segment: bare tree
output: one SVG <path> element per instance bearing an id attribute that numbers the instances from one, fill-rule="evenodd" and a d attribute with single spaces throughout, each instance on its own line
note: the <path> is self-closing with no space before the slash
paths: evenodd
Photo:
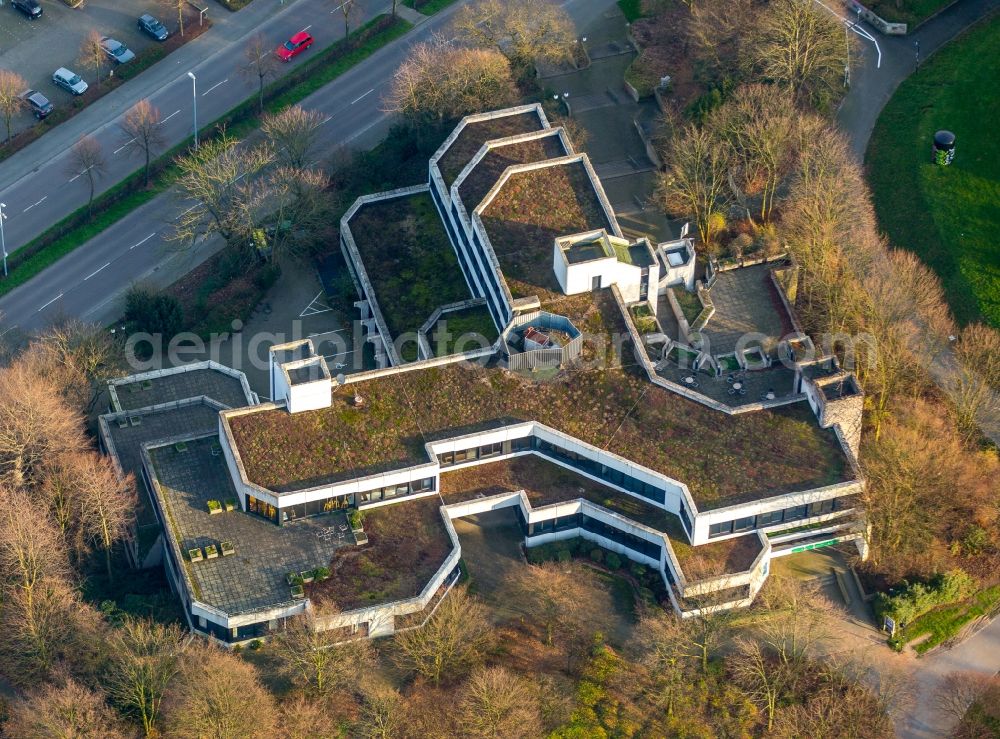
<path id="1" fill-rule="evenodd" d="M 357 4 L 357 0 L 340 0 L 339 8 L 343 17 L 345 30 L 345 39 L 350 35 L 350 26 L 351 22 L 357 15 L 361 8 Z"/>
<path id="2" fill-rule="evenodd" d="M 47 517 L 32 518 L 25 513 L 33 509 L 32 500 L 24 490 L 14 487 L 0 486 L 0 592 L 23 591 L 29 604 L 39 583 L 47 579 L 61 580 L 69 577 L 70 569 L 59 535 Z"/>
<path id="3" fill-rule="evenodd" d="M 980 673 L 972 672 L 952 672 L 947 674 L 934 699 L 935 707 L 957 723 L 962 720 L 971 705 L 985 695 L 992 685 L 1000 684 L 997 678 Z"/>
<path id="4" fill-rule="evenodd" d="M 104 551 L 108 578 L 112 580 L 111 551 L 113 546 L 128 536 L 134 517 L 136 498 L 134 478 L 130 474 L 123 478 L 119 476 L 109 460 L 95 453 L 88 453 L 77 457 L 77 471 L 79 482 L 76 492 L 81 510 L 83 535 Z"/>
<path id="5" fill-rule="evenodd" d="M 656 701 L 663 709 L 668 717 L 673 717 L 677 697 L 686 681 L 690 678 L 691 666 L 699 662 L 699 652 L 693 643 L 691 626 L 671 612 L 658 609 L 643 615 L 638 629 L 639 641 L 642 662 L 649 668 L 657 693 Z"/>
<path id="6" fill-rule="evenodd" d="M 6 141 L 10 140 L 12 133 L 11 129 L 12 119 L 26 105 L 22 95 L 28 87 L 26 80 L 15 72 L 0 68 L 0 113 L 4 118 L 6 130 Z"/>
<path id="7" fill-rule="evenodd" d="M 457 14 L 454 25 L 457 32 L 475 46 L 495 49 L 507 57 L 518 74 L 525 72 L 531 65 L 540 61 L 557 63 L 573 61 L 577 39 L 573 22 L 565 11 L 556 3 L 530 0 L 483 0 L 475 4 L 463 6 Z"/>
<path id="8" fill-rule="evenodd" d="M 726 150 L 708 130 L 691 126 L 671 145 L 670 160 L 659 181 L 658 195 L 668 212 L 693 218 L 701 240 L 706 245 L 711 243 L 714 236 L 713 216 L 725 207 L 727 200 L 729 162 Z"/>
<path id="9" fill-rule="evenodd" d="M 272 739 L 277 733 L 277 709 L 274 699 L 261 683 L 254 666 L 236 656 L 209 644 L 194 643 L 185 650 L 178 679 L 172 680 L 163 703 L 163 717 L 170 736 L 180 739 L 202 739 L 207 736 L 216 739 Z"/>
<path id="10" fill-rule="evenodd" d="M 272 159 L 270 148 L 263 146 L 241 146 L 233 139 L 224 135 L 216 139 L 203 143 L 199 149 L 176 160 L 180 171 L 177 187 L 181 198 L 196 204 L 176 220 L 171 239 L 189 247 L 199 238 L 217 234 L 222 236 L 231 247 L 255 225 L 239 220 L 245 213 L 241 207 L 251 190 L 244 178 L 253 179 Z"/>
<path id="11" fill-rule="evenodd" d="M 237 233 L 245 235 L 247 243 L 256 243 L 248 226 L 254 226 L 266 219 L 276 224 L 260 245 L 254 256 L 261 259 L 275 261 L 286 255 L 295 256 L 324 223 L 329 221 L 331 200 L 326 190 L 328 182 L 326 174 L 319 170 L 302 170 L 289 167 L 276 167 L 247 186 L 244 197 L 238 201 Z"/>
<path id="12" fill-rule="evenodd" d="M 395 657 L 400 666 L 420 673 L 437 685 L 445 674 L 455 676 L 479 663 L 485 650 L 494 637 L 487 609 L 480 601 L 469 595 L 464 588 L 455 587 L 439 604 L 435 613 L 424 627 L 399 633 L 395 639 L 396 652 Z"/>
<path id="13" fill-rule="evenodd" d="M 749 29 L 744 44 L 748 62 L 763 78 L 773 80 L 788 87 L 798 99 L 822 107 L 843 87 L 844 71 L 847 67 L 848 46 L 853 43 L 836 16 L 817 3 L 806 3 L 795 0 L 774 0 L 757 15 L 758 23 Z"/>
<path id="14" fill-rule="evenodd" d="M 30 488 L 40 481 L 46 462 L 62 452 L 80 450 L 85 447 L 82 418 L 67 403 L 60 393 L 58 386 L 46 377 L 38 375 L 30 368 L 16 362 L 8 367 L 0 369 L 0 483 L 6 480 L 16 487 Z"/>
<path id="15" fill-rule="evenodd" d="M 294 698 L 286 698 L 279 703 L 281 711 L 279 720 L 280 732 L 278 736 L 282 739 L 317 739 L 321 737 L 330 737 L 338 735 L 339 729 L 337 717 L 333 715 L 326 703 L 315 700 L 300 695 Z"/>
<path id="16" fill-rule="evenodd" d="M 167 687 L 178 671 L 183 636 L 176 625 L 164 625 L 143 619 L 126 618 L 119 628 L 114 630 L 111 641 L 112 662 L 108 677 L 109 692 L 114 699 L 126 712 L 138 716 L 142 723 L 146 736 L 155 736 L 160 707 Z"/>
<path id="17" fill-rule="evenodd" d="M 314 695 L 321 696 L 352 685 L 357 681 L 358 676 L 367 673 L 372 667 L 375 659 L 368 640 L 357 640 L 338 645 L 336 631 L 318 631 L 310 618 L 301 617 L 294 620 L 272 639 L 272 649 L 293 682 Z"/>
<path id="18" fill-rule="evenodd" d="M 71 149 L 67 160 L 66 173 L 74 177 L 84 175 L 89 186 L 88 214 L 91 210 L 95 191 L 96 180 L 106 172 L 106 162 L 101 145 L 97 139 L 88 135 L 83 135 Z"/>
<path id="19" fill-rule="evenodd" d="M 286 166 L 298 169 L 307 169 L 310 165 L 319 127 L 325 122 L 324 116 L 316 111 L 308 111 L 297 105 L 292 105 L 275 114 L 265 114 L 261 124 L 261 130 L 269 141 L 273 144 L 277 161 Z"/>
<path id="20" fill-rule="evenodd" d="M 272 47 L 263 34 L 256 34 L 249 39 L 244 51 L 244 57 L 246 64 L 240 68 L 241 74 L 252 79 L 255 79 L 258 85 L 258 100 L 259 112 L 264 113 L 264 90 L 266 81 L 277 74 L 279 62 Z"/>
<path id="21" fill-rule="evenodd" d="M 767 716 L 767 731 L 771 732 L 779 703 L 786 692 L 790 683 L 788 666 L 777 660 L 771 659 L 761 644 L 752 640 L 737 637 L 738 655 L 732 662 L 734 675 L 747 694 L 763 705 Z"/>
<path id="22" fill-rule="evenodd" d="M 463 688 L 459 709 L 463 735 L 473 737 L 523 739 L 537 735 L 540 715 L 535 689 L 523 678 L 500 666 L 479 669 L 473 673 Z"/>
<path id="23" fill-rule="evenodd" d="M 790 577 L 772 576 L 768 581 L 766 589 L 758 596 L 763 615 L 754 626 L 758 639 L 770 653 L 783 663 L 801 663 L 825 643 L 830 637 L 829 619 L 834 605 L 816 589 Z"/>
<path id="24" fill-rule="evenodd" d="M 123 739 L 127 734 L 101 694 L 77 682 L 69 677 L 63 677 L 60 685 L 47 683 L 35 688 L 22 699 L 13 704 L 10 717 L 4 725 L 4 735 L 24 739 L 51 739 L 55 737 L 79 739 Z"/>
<path id="25" fill-rule="evenodd" d="M 177 13 L 177 18 L 180 37 L 184 37 L 184 15 L 190 0 L 161 0 L 167 8 Z"/>
<path id="26" fill-rule="evenodd" d="M 979 433 L 979 424 L 1000 419 L 1000 332 L 983 324 L 970 324 L 962 330 L 955 351 L 958 366 L 953 374 L 948 388 L 956 410 L 956 420 L 966 442 L 971 442 Z"/>
<path id="27" fill-rule="evenodd" d="M 433 120 L 438 122 L 459 117 L 486 107 L 502 107 L 513 103 L 518 96 L 509 61 L 498 51 L 490 49 L 472 49 L 456 47 L 439 37 L 429 42 L 415 45 L 406 60 L 395 72 L 391 89 L 387 99 L 387 110 L 401 113 L 413 118 Z"/>
<path id="28" fill-rule="evenodd" d="M 403 729 L 406 718 L 405 708 L 403 699 L 399 692 L 391 688 L 378 688 L 366 694 L 360 713 L 359 721 L 356 727 L 358 734 L 366 739 L 394 739 L 400 735 Z"/>
<path id="29" fill-rule="evenodd" d="M 102 81 L 102 72 L 106 59 L 106 53 L 102 45 L 102 38 L 100 33 L 96 29 L 92 29 L 86 36 L 81 46 L 79 59 L 84 66 L 93 70 L 95 74 L 96 81 L 99 86 Z"/>
<path id="30" fill-rule="evenodd" d="M 140 152 L 144 158 L 144 185 L 148 188 L 149 180 L 150 164 L 153 154 L 164 146 L 165 140 L 160 127 L 161 121 L 160 111 L 146 99 L 142 99 L 126 113 L 120 124 L 125 144 Z"/>

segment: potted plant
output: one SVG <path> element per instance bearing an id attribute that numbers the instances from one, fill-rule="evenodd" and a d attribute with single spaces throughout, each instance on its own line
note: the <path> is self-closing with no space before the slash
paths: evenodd
<path id="1" fill-rule="evenodd" d="M 299 579 L 301 583 L 309 583 L 313 582 L 314 576 L 313 570 L 305 570 L 299 573 Z"/>
<path id="2" fill-rule="evenodd" d="M 286 581 L 289 586 L 301 585 L 301 580 L 299 574 L 294 572 L 287 572 L 285 578 L 286 576 Z"/>
<path id="3" fill-rule="evenodd" d="M 207 504 L 208 512 L 212 515 L 219 514 L 223 512 L 222 506 L 218 500 L 212 499 L 208 499 Z"/>
<path id="4" fill-rule="evenodd" d="M 224 500 L 224 506 L 226 512 L 235 510 L 236 506 L 236 499 L 231 497 Z"/>
<path id="5" fill-rule="evenodd" d="M 363 515 L 360 510 L 354 509 L 348 515 L 348 522 L 353 532 L 363 531 Z"/>
<path id="6" fill-rule="evenodd" d="M 235 548 L 232 542 L 228 540 L 221 542 L 221 552 L 223 557 L 228 556 L 235 554 Z"/>
<path id="7" fill-rule="evenodd" d="M 206 559 L 212 559 L 218 557 L 218 550 L 215 544 L 210 544 L 204 548 Z"/>
<path id="8" fill-rule="evenodd" d="M 322 582 L 330 577 L 330 569 L 324 566 L 321 566 L 314 569 L 313 572 L 314 579 L 319 582 Z"/>
<path id="9" fill-rule="evenodd" d="M 187 443 L 184 441 L 180 441 L 174 444 L 175 450 L 179 453 L 187 452 Z"/>
<path id="10" fill-rule="evenodd" d="M 291 595 L 293 599 L 301 599 L 305 597 L 304 588 L 302 584 L 296 584 L 291 587 Z"/>
<path id="11" fill-rule="evenodd" d="M 187 550 L 188 555 L 190 562 L 197 562 L 202 561 L 203 557 L 201 547 L 195 547 Z"/>

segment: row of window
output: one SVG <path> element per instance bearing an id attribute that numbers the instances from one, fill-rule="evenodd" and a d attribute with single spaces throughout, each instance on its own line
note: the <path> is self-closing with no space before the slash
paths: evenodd
<path id="1" fill-rule="evenodd" d="M 661 557 L 662 545 L 656 543 L 623 531 L 612 525 L 592 517 L 584 513 L 580 512 L 542 521 L 530 523 L 528 527 L 528 537 L 577 529 L 581 529 L 615 542 L 633 551 L 657 560 Z"/>
<path id="2" fill-rule="evenodd" d="M 434 487 L 434 478 L 423 478 L 423 479 L 363 492 L 359 494 L 359 504 L 364 504 L 432 491 Z"/>
<path id="3" fill-rule="evenodd" d="M 847 509 L 853 506 L 853 498 L 849 496 L 844 496 L 759 514 L 710 525 L 709 532 L 709 538 L 736 533 L 746 532 L 775 525 L 809 518 Z"/>

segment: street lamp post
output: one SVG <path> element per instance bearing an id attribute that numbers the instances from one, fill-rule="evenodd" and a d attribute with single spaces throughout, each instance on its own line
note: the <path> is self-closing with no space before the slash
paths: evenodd
<path id="1" fill-rule="evenodd" d="M 187 74 L 192 79 L 193 110 L 194 147 L 197 152 L 199 144 L 198 137 L 197 108 L 196 76 L 190 70 Z"/>
<path id="2" fill-rule="evenodd" d="M 3 222 L 6 218 L 6 215 L 2 212 L 6 205 L 0 201 L 0 250 L 2 250 L 4 277 L 8 277 L 8 272 L 7 259 L 8 255 L 6 251 L 3 226 Z"/>

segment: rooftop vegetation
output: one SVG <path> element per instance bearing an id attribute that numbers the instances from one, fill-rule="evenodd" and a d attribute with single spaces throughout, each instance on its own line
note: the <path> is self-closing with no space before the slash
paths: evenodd
<path id="1" fill-rule="evenodd" d="M 554 132 L 549 135 L 535 139 L 491 149 L 467 176 L 459 188 L 461 196 L 466 207 L 470 211 L 476 207 L 509 166 L 539 161 L 564 156 L 566 152 L 557 134 Z"/>
<path id="2" fill-rule="evenodd" d="M 537 295 L 543 300 L 561 293 L 552 266 L 553 243 L 556 237 L 610 227 L 588 174 L 582 162 L 573 162 L 517 173 L 511 176 L 482 214 L 482 219 L 512 295 L 516 298 Z"/>
<path id="3" fill-rule="evenodd" d="M 459 351 L 469 351 L 479 346 L 474 337 L 480 337 L 491 345 L 496 342 L 499 335 L 486 304 L 482 304 L 442 314 L 439 320 L 432 326 L 428 336 L 428 340 L 436 356 L 444 356 Z M 439 330 L 446 328 L 447 333 L 440 342 L 435 338 Z M 459 345 L 459 340 L 468 335 L 468 340 Z"/>
<path id="4" fill-rule="evenodd" d="M 450 187 L 461 171 L 486 141 L 498 139 L 543 129 L 541 122 L 534 111 L 468 123 L 459 135 L 439 159 L 438 165 L 447 186 Z"/>
<path id="5" fill-rule="evenodd" d="M 586 311 L 564 311 L 589 338 L 584 344 L 583 359 L 596 367 L 569 369 L 541 384 L 499 368 L 452 365 L 394 374 L 355 384 L 334 394 L 330 408 L 295 414 L 279 409 L 257 411 L 230 418 L 229 424 L 250 480 L 277 491 L 287 491 L 426 462 L 424 443 L 517 421 L 536 420 L 686 483 L 701 510 L 852 479 L 852 471 L 833 432 L 820 429 L 805 403 L 731 417 L 653 385 L 639 372 L 629 345 L 620 364 L 614 364 L 611 337 L 624 331 L 621 314 L 612 298 L 604 292 L 582 295 L 590 303 Z M 558 307 L 573 307 L 581 296 L 573 296 Z M 356 392 L 366 401 L 359 407 L 350 402 Z"/>
<path id="6" fill-rule="evenodd" d="M 350 228 L 389 330 L 394 339 L 407 332 L 415 332 L 438 306 L 467 299 L 470 295 L 455 254 L 429 194 L 425 192 L 403 197 L 378 201 L 364 205 L 351 219 Z M 416 359 L 416 344 L 410 341 L 403 349 L 403 359 Z"/>
<path id="7" fill-rule="evenodd" d="M 329 566 L 331 576 L 327 581 L 313 583 L 307 586 L 308 595 L 320 609 L 333 608 L 344 611 L 418 596 L 453 548 L 440 513 L 441 500 L 436 496 L 365 511 L 364 527 L 369 543 L 360 548 L 344 547 L 337 549 Z"/>

